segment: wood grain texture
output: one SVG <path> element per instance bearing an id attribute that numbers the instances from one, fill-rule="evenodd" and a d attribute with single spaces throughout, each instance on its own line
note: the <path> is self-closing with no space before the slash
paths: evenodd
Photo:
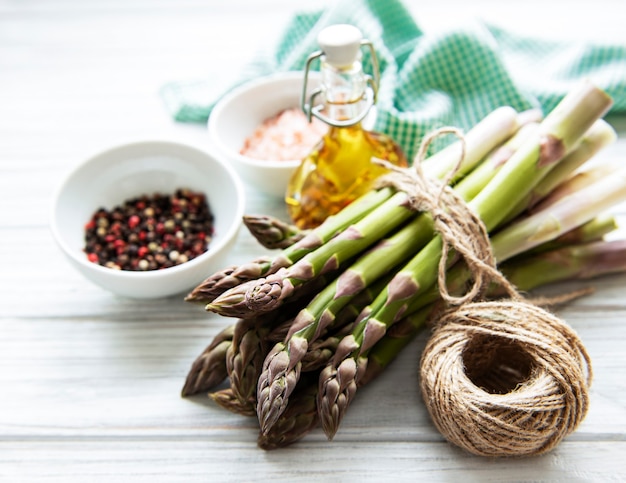
<path id="1" fill-rule="evenodd" d="M 421 334 L 395 361 L 383 377 L 361 390 L 332 444 L 318 430 L 287 450 L 264 452 L 256 447 L 257 421 L 225 413 L 204 396 L 182 399 L 179 394 L 191 362 L 229 320 L 209 314 L 177 297 L 153 301 L 136 301 L 116 297 L 87 282 L 72 269 L 54 243 L 48 225 L 52 194 L 67 171 L 87 156 L 117 143 L 141 139 L 172 139 L 208 148 L 204 126 L 181 125 L 171 121 L 158 95 L 159 88 L 168 81 L 213 77 L 224 79 L 251 58 L 261 40 L 269 43 L 292 12 L 306 5 L 305 1 L 129 0 L 33 0 L 21 2 L 0 0 L 0 254 L 0 481 L 90 482 L 129 481 L 432 481 L 538 481 L 626 481 L 626 275 L 613 276 L 588 283 L 563 284 L 543 291 L 549 295 L 592 284 L 596 292 L 558 311 L 580 335 L 592 356 L 595 375 L 591 392 L 591 409 L 582 426 L 552 453 L 538 458 L 491 460 L 468 455 L 446 443 L 431 424 L 418 393 L 417 374 L 419 356 L 428 334 Z M 435 28 L 446 23 L 449 8 L 533 33 L 549 30 L 550 16 L 567 7 L 569 14 L 559 33 L 565 36 L 577 33 L 595 38 L 623 38 L 622 21 L 601 16 L 601 9 L 610 10 L 614 2 L 542 2 L 549 17 L 536 18 L 529 7 L 486 1 L 466 3 L 448 0 L 433 6 L 411 4 L 424 27 Z M 228 260 L 237 264 L 266 252 L 243 230 Z M 282 203 L 265 199 L 248 186 L 247 211 L 285 216 Z M 610 118 L 620 133 L 619 141 L 601 153 L 603 157 L 626 160 L 626 118 Z M 626 226 L 626 205 L 615 209 L 622 226 Z"/>

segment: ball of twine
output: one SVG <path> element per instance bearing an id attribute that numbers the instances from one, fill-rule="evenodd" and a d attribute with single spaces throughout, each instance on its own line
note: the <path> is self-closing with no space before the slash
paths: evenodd
<path id="1" fill-rule="evenodd" d="M 590 359 L 582 343 L 574 331 L 560 319 L 540 307 L 518 301 L 470 303 L 443 314 L 428 342 L 421 358 L 421 388 L 423 397 L 433 422 L 446 439 L 476 455 L 495 457 L 536 455 L 549 451 L 576 428 L 585 416 L 588 408 L 588 389 L 591 379 Z"/>

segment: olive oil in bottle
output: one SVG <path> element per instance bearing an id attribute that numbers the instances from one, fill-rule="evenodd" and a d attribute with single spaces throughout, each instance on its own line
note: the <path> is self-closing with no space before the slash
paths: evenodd
<path id="1" fill-rule="evenodd" d="M 302 108 L 309 118 L 315 116 L 329 125 L 328 131 L 302 162 L 290 180 L 285 198 L 290 217 L 299 228 L 313 228 L 372 188 L 374 181 L 383 174 L 388 173 L 386 169 L 372 162 L 373 158 L 384 159 L 397 166 L 407 166 L 407 160 L 402 150 L 392 138 L 382 133 L 365 129 L 362 124 L 375 102 L 378 79 L 378 69 L 374 50 L 370 43 L 362 40 L 361 32 L 352 25 L 333 25 L 320 32 L 318 39 L 321 51 L 311 54 L 307 62 L 302 99 Z M 320 58 L 320 88 L 315 91 L 307 104 L 304 94 L 312 61 Z M 374 77 L 364 74 L 361 61 L 361 45 L 370 46 Z M 322 95 L 322 103 L 313 107 L 314 97 Z"/>

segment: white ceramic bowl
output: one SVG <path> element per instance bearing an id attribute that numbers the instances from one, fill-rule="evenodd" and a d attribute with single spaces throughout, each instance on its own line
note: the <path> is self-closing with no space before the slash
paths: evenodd
<path id="1" fill-rule="evenodd" d="M 54 238 L 72 264 L 87 278 L 96 284 L 119 295 L 135 298 L 155 298 L 181 294 L 193 288 L 205 278 L 225 266 L 225 258 L 238 233 L 244 211 L 245 197 L 242 184 L 234 170 L 217 158 L 202 150 L 187 145 L 164 141 L 146 141 L 122 145 L 93 156 L 73 169 L 59 187 L 53 199 L 51 226 Z M 131 198 L 158 192 L 166 194 L 184 187 L 204 193 L 214 218 L 214 235 L 206 252 L 187 262 L 165 269 L 144 271 L 116 270 L 88 261 L 83 249 L 85 245 L 85 225 L 99 207 L 110 209 Z"/>
<path id="2" fill-rule="evenodd" d="M 268 195 L 275 197 L 284 197 L 290 177 L 300 163 L 300 159 L 284 161 L 261 160 L 242 155 L 240 151 L 247 139 L 263 121 L 288 108 L 299 108 L 304 79 L 304 73 L 299 70 L 271 75 L 248 82 L 235 88 L 219 100 L 214 107 L 208 121 L 208 130 L 209 140 L 219 153 L 223 154 L 247 184 Z M 318 86 L 319 75 L 315 71 L 310 74 L 307 87 L 309 92 Z"/>

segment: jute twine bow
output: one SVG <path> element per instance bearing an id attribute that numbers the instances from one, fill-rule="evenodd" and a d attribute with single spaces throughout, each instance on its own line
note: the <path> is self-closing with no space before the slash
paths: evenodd
<path id="1" fill-rule="evenodd" d="M 392 172 L 382 182 L 407 193 L 413 210 L 431 213 L 435 231 L 442 239 L 442 252 L 438 276 L 440 294 L 449 307 L 440 314 L 422 355 L 420 366 L 420 385 L 424 401 L 435 425 L 447 440 L 474 454 L 485 456 L 524 456 L 541 454 L 553 448 L 579 425 L 588 411 L 588 390 L 592 376 L 590 358 L 576 333 L 563 321 L 543 308 L 525 299 L 498 270 L 484 223 L 448 185 L 465 156 L 465 143 L 462 133 L 454 128 L 442 128 L 429 135 L 422 143 L 412 169 L 402 168 L 377 160 Z M 461 155 L 456 167 L 443 182 L 429 179 L 423 174 L 421 165 L 431 141 L 443 134 L 454 134 L 460 139 Z M 451 250 L 467 264 L 472 278 L 472 287 L 460 297 L 448 294 L 445 275 L 450 262 Z M 510 298 L 498 301 L 483 301 L 488 285 L 495 282 L 502 286 Z M 541 300 L 542 304 L 560 303 L 578 296 L 573 294 L 560 298 Z"/>

